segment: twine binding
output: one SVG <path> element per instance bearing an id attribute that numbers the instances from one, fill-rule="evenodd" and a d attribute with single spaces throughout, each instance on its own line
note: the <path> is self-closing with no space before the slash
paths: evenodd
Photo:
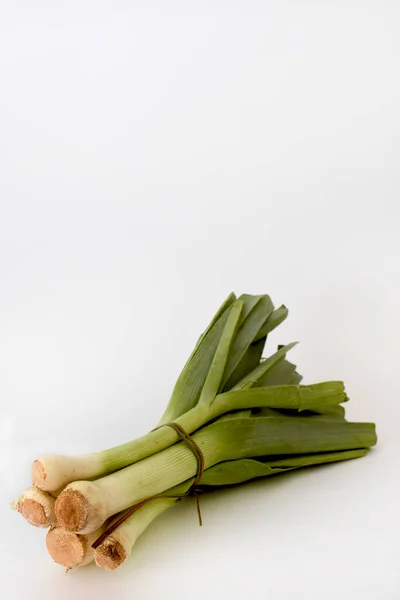
<path id="1" fill-rule="evenodd" d="M 204 472 L 205 463 L 203 454 L 200 448 L 193 438 L 178 424 L 173 422 L 169 422 L 161 425 L 155 429 L 167 426 L 175 430 L 178 435 L 186 444 L 196 457 L 197 463 L 197 473 L 193 483 L 185 494 L 177 495 L 172 495 L 158 494 L 144 500 L 131 507 L 121 514 L 121 516 L 108 527 L 95 541 L 92 545 L 92 548 L 95 549 L 124 522 L 140 508 L 152 499 L 163 498 L 179 499 L 193 495 L 196 501 L 196 508 L 199 522 L 199 526 L 202 526 L 202 518 L 200 509 L 198 485 Z"/>

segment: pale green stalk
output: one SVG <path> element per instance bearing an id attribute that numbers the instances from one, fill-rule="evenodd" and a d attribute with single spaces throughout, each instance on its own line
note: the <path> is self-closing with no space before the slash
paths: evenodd
<path id="1" fill-rule="evenodd" d="M 340 404 L 347 399 L 342 382 L 329 382 L 306 386 L 283 386 L 243 389 L 217 395 L 211 402 L 199 404 L 174 421 L 190 434 L 222 415 L 232 411 L 259 407 L 280 408 L 303 410 Z M 48 470 L 53 476 L 47 483 L 50 489 L 59 489 L 72 481 L 100 477 L 146 458 L 174 444 L 180 439 L 176 432 L 171 427 L 160 427 L 142 437 L 122 445 L 97 453 L 81 456 L 71 457 L 56 455 L 50 455 L 51 466 Z M 41 458 L 41 466 L 46 460 L 46 456 Z M 46 479 L 40 487 L 45 490 Z"/>

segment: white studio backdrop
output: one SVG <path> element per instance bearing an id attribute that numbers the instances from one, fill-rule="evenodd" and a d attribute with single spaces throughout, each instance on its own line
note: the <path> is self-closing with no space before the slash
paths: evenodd
<path id="1" fill-rule="evenodd" d="M 62 3 L 0 0 L 0 584 L 7 599 L 131 598 L 150 599 L 292 599 L 397 600 L 399 596 L 399 424 L 398 364 L 400 268 L 399 143 L 400 6 L 396 1 L 168 2 L 86 1 Z M 366 459 L 285 476 L 213 495 L 202 502 L 204 525 L 200 530 L 192 502 L 178 506 L 155 522 L 139 541 L 128 564 L 110 575 L 92 566 L 67 575 L 47 557 L 43 533 L 27 526 L 7 505 L 28 484 L 30 460 L 47 451 L 78 453 L 105 448 L 142 434 L 158 421 L 176 378 L 202 329 L 228 292 L 269 293 L 276 304 L 284 303 L 291 309 L 288 321 L 272 334 L 267 348 L 300 339 L 291 356 L 308 382 L 343 378 L 351 399 L 347 409 L 350 418 L 376 422 L 380 444 Z"/>

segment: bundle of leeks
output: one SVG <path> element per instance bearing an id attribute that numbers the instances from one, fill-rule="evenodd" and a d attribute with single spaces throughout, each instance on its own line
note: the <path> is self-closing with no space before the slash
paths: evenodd
<path id="1" fill-rule="evenodd" d="M 222 305 L 199 340 L 178 379 L 164 414 L 156 428 L 138 439 L 104 451 L 82 456 L 45 455 L 34 461 L 32 468 L 32 486 L 12 505 L 33 525 L 49 528 L 46 538 L 47 548 L 53 559 L 69 569 L 93 562 L 110 571 L 126 561 L 138 537 L 155 518 L 185 496 L 301 468 L 364 456 L 376 442 L 375 426 L 370 423 L 351 423 L 346 421 L 343 405 L 348 399 L 340 380 L 303 386 L 295 365 L 286 360 L 286 354 L 295 344 L 280 347 L 266 360 L 262 356 L 268 334 L 286 318 L 288 311 L 284 306 L 275 309 L 268 295 L 243 295 L 238 298 L 232 293 Z"/>

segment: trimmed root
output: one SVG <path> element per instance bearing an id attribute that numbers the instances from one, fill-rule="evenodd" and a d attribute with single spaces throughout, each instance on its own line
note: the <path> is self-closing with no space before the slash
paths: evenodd
<path id="1" fill-rule="evenodd" d="M 38 527 L 47 528 L 55 523 L 55 498 L 48 493 L 38 489 L 33 486 L 29 488 L 15 501 L 10 505 L 14 508 L 32 525 Z"/>
<path id="2" fill-rule="evenodd" d="M 67 486 L 58 497 L 55 504 L 55 508 L 57 523 L 67 530 L 86 535 L 96 531 L 101 527 L 109 516 L 107 495 L 103 494 L 100 487 L 96 482 L 84 481 L 75 481 Z"/>
<path id="3" fill-rule="evenodd" d="M 70 569 L 71 568 L 76 567 L 82 564 L 86 556 L 88 547 L 87 540 L 85 536 L 67 531 L 61 527 L 57 526 L 49 530 L 46 537 L 46 543 L 47 549 L 50 555 L 55 562 Z"/>
<path id="4" fill-rule="evenodd" d="M 96 565 L 108 571 L 116 569 L 127 559 L 129 555 L 124 547 L 121 543 L 111 536 L 110 535 L 94 552 L 94 557 Z"/>
<path id="5" fill-rule="evenodd" d="M 48 552 L 55 562 L 69 569 L 77 567 L 82 567 L 94 561 L 94 550 L 91 546 L 104 530 L 104 526 L 91 534 L 85 535 L 67 531 L 62 527 L 57 525 L 49 530 L 46 537 L 46 544 Z"/>
<path id="6" fill-rule="evenodd" d="M 84 566 L 90 563 L 94 560 L 94 551 L 91 544 L 99 537 L 103 531 L 103 527 L 90 535 L 83 535 L 67 531 L 59 526 L 50 529 L 46 537 L 46 544 L 48 552 L 55 562 L 69 569 Z"/>
<path id="7" fill-rule="evenodd" d="M 66 489 L 58 498 L 56 502 L 56 509 L 57 521 L 62 527 L 68 531 L 72 531 L 77 532 L 82 530 L 86 525 L 88 520 L 90 507 L 88 501 L 81 493 L 76 490 L 70 489 Z"/>

